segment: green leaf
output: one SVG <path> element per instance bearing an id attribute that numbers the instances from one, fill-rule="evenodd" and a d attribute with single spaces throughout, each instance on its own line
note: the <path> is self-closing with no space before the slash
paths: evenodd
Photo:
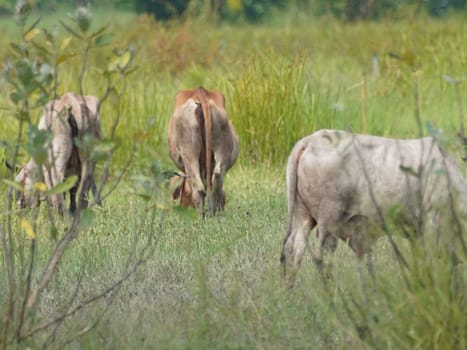
<path id="1" fill-rule="evenodd" d="M 10 100 L 16 105 L 18 104 L 22 97 L 17 91 L 12 91 L 9 96 Z"/>
<path id="2" fill-rule="evenodd" d="M 155 184 L 152 178 L 141 174 L 130 177 L 131 181 L 132 193 L 142 198 L 148 202 L 153 196 L 155 192 Z"/>
<path id="3" fill-rule="evenodd" d="M 22 111 L 17 111 L 15 114 L 15 118 L 19 120 L 25 121 L 29 121 L 30 119 L 29 113 L 26 111 L 24 111 L 20 110 Z"/>
<path id="4" fill-rule="evenodd" d="M 82 36 L 74 31 L 72 28 L 67 25 L 62 21 L 60 21 L 60 22 L 65 29 L 71 34 L 81 40 L 83 40 Z"/>
<path id="5" fill-rule="evenodd" d="M 35 28 L 27 32 L 24 36 L 24 40 L 26 41 L 30 41 L 36 37 L 37 35 L 41 33 L 41 30 L 39 28 Z"/>
<path id="6" fill-rule="evenodd" d="M 71 37 L 67 37 L 63 39 L 61 45 L 60 43 L 60 47 L 59 51 L 64 51 L 68 46 L 71 41 L 72 38 Z"/>
<path id="7" fill-rule="evenodd" d="M 103 140 L 93 148 L 90 155 L 90 159 L 96 161 L 100 161 L 107 160 L 110 156 L 113 151 L 116 147 L 117 146 L 115 142 L 111 140 Z"/>
<path id="8" fill-rule="evenodd" d="M 55 186 L 49 190 L 44 193 L 48 196 L 56 194 L 65 192 L 71 189 L 76 183 L 78 179 L 78 176 L 74 175 L 65 179 L 65 181 Z"/>
<path id="9" fill-rule="evenodd" d="M 48 154 L 46 145 L 52 137 L 51 132 L 44 130 L 39 130 L 34 124 L 30 124 L 28 128 L 27 135 L 28 135 L 27 139 L 26 148 L 28 152 L 35 161 L 39 164 L 44 164 L 47 158 Z"/>
<path id="10" fill-rule="evenodd" d="M 25 47 L 21 45 L 19 45 L 15 43 L 10 43 L 10 45 L 15 52 L 21 56 L 23 56 L 25 53 Z"/>
<path id="11" fill-rule="evenodd" d="M 26 33 L 31 31 L 36 28 L 36 27 L 39 23 L 41 21 L 41 17 L 38 17 L 28 28 L 26 31 Z"/>
<path id="12" fill-rule="evenodd" d="M 29 85 L 32 80 L 34 79 L 35 75 L 33 64 L 30 61 L 26 60 L 22 60 L 18 62 L 17 62 L 15 66 L 16 71 L 18 78 L 23 85 L 25 86 Z"/>
<path id="13" fill-rule="evenodd" d="M 32 240 L 36 239 L 36 234 L 34 230 L 32 225 L 30 224 L 28 220 L 24 219 L 22 219 L 21 222 L 21 226 L 25 233 L 26 233 L 27 237 L 31 239 Z"/>
<path id="14" fill-rule="evenodd" d="M 57 37 L 57 32 L 56 30 L 52 31 L 50 31 L 44 28 L 43 31 L 44 34 L 49 45 L 52 45 L 53 42 L 55 42 L 55 38 Z"/>
<path id="15" fill-rule="evenodd" d="M 61 64 L 62 63 L 70 58 L 72 58 L 76 56 L 76 54 L 62 54 L 57 57 L 57 61 L 56 62 L 57 64 Z"/>
<path id="16" fill-rule="evenodd" d="M 109 23 L 96 30 L 93 34 L 92 33 L 89 37 L 89 39 L 93 39 L 98 37 L 102 35 L 109 27 Z"/>
<path id="17" fill-rule="evenodd" d="M 54 54 L 44 46 L 37 43 L 33 41 L 31 43 L 34 48 L 35 48 L 44 56 L 51 56 Z"/>
<path id="18" fill-rule="evenodd" d="M 25 189 L 24 188 L 20 183 L 6 179 L 2 179 L 2 183 L 3 182 L 9 186 L 21 192 L 24 192 Z"/>
<path id="19" fill-rule="evenodd" d="M 105 33 L 99 36 L 98 36 L 94 39 L 94 43 L 95 47 L 100 47 L 105 46 L 111 43 L 112 41 L 113 35 L 111 34 Z"/>
<path id="20" fill-rule="evenodd" d="M 129 64 L 131 60 L 132 56 L 129 50 L 122 54 L 122 55 L 117 57 L 108 65 L 108 69 L 109 71 L 113 71 L 124 70 Z"/>
<path id="21" fill-rule="evenodd" d="M 394 205 L 389 208 L 389 218 L 395 223 L 400 216 L 402 212 L 402 207 L 398 204 Z"/>

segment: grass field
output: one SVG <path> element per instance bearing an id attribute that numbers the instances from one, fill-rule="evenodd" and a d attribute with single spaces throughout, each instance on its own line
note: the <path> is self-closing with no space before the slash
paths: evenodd
<path id="1" fill-rule="evenodd" d="M 467 347 L 466 266 L 465 258 L 458 264 L 461 292 L 457 294 L 451 265 L 441 258 L 422 254 L 421 261 L 412 256 L 407 240 L 395 239 L 411 264 L 408 272 L 399 266 L 389 243 L 383 237 L 376 246 L 376 285 L 348 247 L 341 243 L 332 262 L 332 279 L 323 281 L 307 254 L 294 290 L 285 289 L 279 257 L 287 222 L 285 187 L 285 162 L 290 149 L 299 138 L 321 128 L 345 128 L 362 132 L 362 76 L 366 79 L 367 132 L 383 136 L 418 137 L 420 132 L 415 110 L 419 102 L 423 135 L 428 134 L 427 121 L 451 139 L 459 129 L 461 110 L 466 110 L 466 82 L 459 84 L 459 93 L 443 76 L 465 79 L 467 59 L 465 13 L 440 20 L 425 17 L 352 24 L 344 24 L 330 18 L 309 18 L 304 14 L 281 15 L 262 25 L 228 25 L 195 19 L 182 23 L 159 24 L 149 17 L 98 11 L 94 14 L 94 29 L 111 19 L 109 31 L 114 37 L 111 45 L 91 51 L 84 83 L 86 93 L 102 96 L 106 84 L 98 68 L 107 67 L 113 50 L 122 50 L 132 43 L 136 46 L 135 71 L 127 78 L 127 89 L 119 103 L 108 99 L 102 109 L 104 133 L 109 134 L 119 105 L 122 115 L 117 130 L 118 148 L 112 169 L 114 176 L 129 156 L 137 133 L 145 132 L 144 140 L 134 148 L 135 159 L 121 186 L 94 211 L 94 222 L 79 235 L 67 252 L 57 274 L 43 296 L 39 312 L 48 321 L 71 305 L 79 305 L 117 280 L 125 271 L 127 258 L 136 232 L 143 237 L 156 236 L 149 246 L 155 250 L 133 276 L 108 296 L 82 309 L 53 332 L 53 327 L 20 344 L 36 348 L 53 338 L 50 348 L 90 349 L 368 349 L 462 349 Z M 179 211 L 164 203 L 168 189 L 161 186 L 158 209 L 153 212 L 154 204 L 130 193 L 133 176 L 150 174 L 149 165 L 160 159 L 163 169 L 175 169 L 167 157 L 166 130 L 176 91 L 200 85 L 225 92 L 228 112 L 240 138 L 240 159 L 226 178 L 227 205 L 224 214 L 202 221 L 191 212 Z M 71 57 L 59 66 L 59 93 L 78 89 L 80 58 L 79 44 L 73 39 L 65 50 Z M 37 274 L 55 243 L 51 238 L 45 208 L 40 210 L 37 229 L 38 255 Z M 1 62 L 7 62 L 9 41 L 21 40 L 12 19 L 1 19 L 0 28 Z M 14 142 L 19 124 L 7 108 L 0 110 L 0 141 Z M 57 22 L 67 16 L 64 12 L 43 18 L 42 27 L 59 26 L 58 43 L 69 37 Z M 0 272 L 0 309 L 4 315 L 7 291 L 3 250 Z M 18 216 L 12 214 L 15 239 L 27 247 L 28 238 L 20 228 Z M 0 87 L 0 107 L 12 107 L 7 97 L 12 89 L 3 81 Z M 3 199 L 0 209 L 3 226 L 8 213 Z M 372 57 L 377 53 L 379 74 L 373 74 Z M 11 156 L 9 148 L 0 148 L 0 161 Z M 31 116 L 36 123 L 42 110 L 35 108 Z M 27 249 L 17 252 L 18 261 L 29 255 Z M 145 242 L 139 242 L 135 252 L 141 253 Z M 1 179 L 9 177 L 7 170 L 0 170 Z M 7 193 L 7 186 L 0 184 L 1 193 Z M 22 147 L 20 163 L 26 157 Z"/>

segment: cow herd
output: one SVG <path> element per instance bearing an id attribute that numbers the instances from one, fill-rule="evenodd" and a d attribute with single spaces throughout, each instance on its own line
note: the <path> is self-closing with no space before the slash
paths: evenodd
<path id="1" fill-rule="evenodd" d="M 281 259 L 286 272 L 294 274 L 307 247 L 309 233 L 316 226 L 319 245 L 312 259 L 319 264 L 322 260 L 323 249 L 335 250 L 338 238 L 347 242 L 359 257 L 368 253 L 374 240 L 384 233 L 389 219 L 397 213 L 397 220 L 416 230 L 422 225 L 429 225 L 432 231 L 441 230 L 442 210 L 449 207 L 455 212 L 465 233 L 467 217 L 467 182 L 456 161 L 448 155 L 433 137 L 405 140 L 357 134 L 336 130 L 320 130 L 298 141 L 292 150 L 287 162 L 286 177 L 288 205 L 288 227 L 282 250 Z M 224 208 L 226 199 L 223 187 L 226 172 L 235 164 L 239 151 L 238 138 L 225 110 L 225 99 L 223 94 L 200 88 L 182 91 L 176 95 L 174 110 L 169 122 L 168 133 L 169 156 L 180 171 L 173 181 L 176 187 L 171 197 L 182 205 L 195 207 L 200 215 L 220 213 Z M 78 180 L 70 191 L 70 213 L 74 212 L 77 207 L 84 208 L 88 205 L 89 190 L 93 192 L 94 200 L 99 203 L 100 199 L 94 180 L 95 163 L 82 148 L 87 134 L 96 143 L 101 138 L 100 103 L 96 97 L 66 93 L 62 97 L 46 104 L 38 130 L 48 130 L 52 135 L 46 162 L 39 167 L 32 159 L 22 168 L 16 178 L 26 189 L 17 196 L 19 207 L 37 205 L 41 198 L 33 197 L 31 189 L 36 182 L 43 180 L 49 189 L 64 181 L 67 176 L 76 175 Z M 55 193 L 47 199 L 60 214 L 64 209 L 64 193 Z"/>

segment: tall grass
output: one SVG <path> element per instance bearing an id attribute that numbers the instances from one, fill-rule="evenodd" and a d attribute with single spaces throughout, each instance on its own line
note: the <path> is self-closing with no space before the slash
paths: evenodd
<path id="1" fill-rule="evenodd" d="M 409 58 L 419 69 L 422 116 L 452 134 L 458 125 L 454 91 L 442 78 L 446 74 L 459 79 L 464 75 L 467 56 L 464 46 L 467 36 L 462 16 L 439 21 L 428 18 L 351 24 L 343 24 L 329 18 L 315 19 L 286 18 L 274 27 L 243 25 L 234 27 L 226 24 L 210 25 L 199 20 L 189 20 L 182 24 L 172 23 L 161 25 L 148 16 L 121 16 L 116 13 L 110 23 L 115 38 L 107 50 L 119 50 L 132 42 L 137 46 L 139 67 L 130 80 L 131 91 L 123 103 L 128 117 L 123 120 L 119 130 L 123 148 L 127 148 L 135 130 L 143 129 L 149 133 L 147 144 L 166 161 L 166 128 L 177 90 L 203 85 L 209 89 L 220 89 L 227 97 L 227 109 L 239 134 L 242 147 L 242 161 L 283 163 L 294 140 L 319 128 L 327 127 L 348 128 L 358 132 L 362 130 L 362 114 L 360 85 L 364 72 L 367 78 L 368 121 L 367 132 L 381 135 L 405 137 L 412 136 L 416 127 L 412 107 L 412 79 L 410 67 L 403 62 L 391 58 L 390 53 Z M 60 92 L 77 89 L 77 57 L 60 66 Z M 85 88 L 88 93 L 99 95 L 104 83 L 90 72 L 85 78 Z M 96 68 L 108 66 L 108 55 L 104 49 L 91 56 L 91 62 Z M 10 135 L 15 126 L 6 110 L 1 112 L 3 135 Z M 8 47 L 8 39 L 15 38 L 10 19 L 2 19 L 0 27 L 13 35 L 1 38 L 1 46 Z M 378 58 L 379 74 L 376 78 L 372 76 L 372 57 L 375 52 Z M 112 115 L 114 107 L 110 104 L 103 105 L 103 124 L 108 128 L 105 115 Z M 0 106 L 6 106 L 8 91 L 1 89 Z M 96 15 L 95 20 L 101 23 L 108 22 L 108 17 Z M 460 84 L 461 96 L 466 95 L 466 84 Z M 45 25 L 51 28 L 54 22 L 48 18 Z M 76 53 L 72 43 L 69 54 Z M 5 62 L 7 50 L 0 55 Z M 64 38 L 68 34 L 59 28 Z"/>
<path id="2" fill-rule="evenodd" d="M 90 58 L 94 69 L 108 65 L 108 52 L 122 48 L 133 42 L 138 50 L 138 68 L 130 77 L 128 93 L 123 99 L 123 118 L 117 131 L 121 146 L 120 161 L 126 160 L 135 133 L 145 133 L 144 141 L 137 151 L 133 172 L 146 172 L 150 160 L 161 159 L 164 167 L 173 167 L 166 154 L 166 130 L 176 91 L 201 85 L 222 91 L 226 96 L 228 113 L 241 140 L 241 159 L 226 178 L 227 205 L 224 215 L 203 221 L 193 219 L 192 214 L 173 210 L 161 210 L 156 254 L 121 290 L 109 312 L 105 300 L 63 324 L 58 336 L 58 344 L 74 331 L 83 335 L 65 344 L 68 348 L 204 349 L 208 348 L 375 349 L 412 349 L 419 348 L 466 349 L 467 311 L 465 293 L 453 294 L 454 288 L 465 288 L 465 260 L 458 264 L 461 286 L 450 278 L 452 265 L 435 255 L 416 255 L 407 241 L 395 238 L 404 254 L 413 258 L 412 270 L 406 271 L 398 266 L 391 247 L 384 238 L 376 245 L 374 262 L 377 282 L 372 289 L 365 288 L 372 283 L 348 247 L 341 243 L 333 260 L 333 280 L 324 283 L 306 256 L 294 291 L 283 286 L 278 258 L 286 228 L 286 204 L 283 165 L 291 147 L 297 139 L 320 128 L 349 128 L 358 133 L 362 129 L 361 84 L 363 73 L 367 80 L 367 132 L 384 136 L 419 137 L 414 115 L 412 58 L 419 71 L 419 92 L 423 122 L 430 120 L 447 135 L 454 135 L 459 126 L 455 90 L 442 79 L 444 74 L 459 78 L 465 75 L 467 31 L 462 16 L 439 21 L 428 18 L 351 24 L 343 24 L 332 19 L 282 17 L 271 26 L 211 24 L 197 20 L 163 25 L 146 16 L 137 17 L 112 13 L 111 29 L 115 34 L 113 43 Z M 137 225 L 146 208 L 142 201 L 130 195 L 125 185 L 97 211 L 92 227 L 75 242 L 46 295 L 43 313 L 51 317 L 62 310 L 75 293 L 75 282 L 81 279 L 82 291 L 75 297 L 78 304 L 122 272 L 121 257 L 130 245 L 128 235 Z M 78 56 L 64 63 L 59 71 L 60 91 L 76 90 Z M 6 110 L 0 110 L 0 138 L 12 140 L 17 126 Z M 100 95 L 105 83 L 89 70 L 84 81 L 86 93 Z M 1 19 L 0 31 L 11 35 L 0 37 L 0 46 L 6 48 L 15 34 L 8 20 Z M 110 100 L 102 106 L 103 133 L 110 132 L 106 119 L 117 110 Z M 53 244 L 45 225 L 36 234 L 44 240 L 40 259 L 46 259 L 45 253 Z M 371 61 L 376 51 L 379 64 L 379 76 L 373 76 Z M 8 91 L 0 84 L 0 106 L 7 106 Z M 85 332 L 97 317 L 103 319 L 94 332 Z M 0 305 L 4 305 L 5 285 L 0 282 Z M 42 344 L 44 338 L 35 338 L 28 345 L 32 347 Z M 94 16 L 101 23 L 109 20 L 108 14 Z M 461 96 L 467 96 L 466 84 L 460 84 Z M 56 23 L 56 17 L 45 19 L 46 26 Z M 0 281 L 6 280 L 2 258 Z M 9 156 L 7 150 L 0 148 L 0 158 Z M 403 60 L 392 59 L 389 52 L 402 56 Z M 4 62 L 8 50 L 1 50 L 0 56 Z M 0 193 L 6 193 L 5 185 L 0 185 Z M 75 53 L 72 42 L 69 54 Z M 312 233 L 309 245 L 315 244 Z"/>

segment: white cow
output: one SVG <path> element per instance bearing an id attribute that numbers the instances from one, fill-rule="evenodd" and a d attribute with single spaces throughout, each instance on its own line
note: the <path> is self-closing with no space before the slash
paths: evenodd
<path id="1" fill-rule="evenodd" d="M 80 208 L 87 207 L 88 203 L 87 195 L 90 189 L 94 193 L 96 202 L 100 204 L 100 199 L 94 181 L 95 162 L 89 159 L 88 150 L 76 146 L 75 138 L 85 144 L 85 135 L 89 134 L 91 139 L 96 143 L 102 136 L 98 97 L 91 96 L 82 96 L 69 92 L 58 99 L 48 102 L 44 108 L 44 113 L 40 120 L 38 129 L 50 131 L 52 135 L 52 142 L 47 145 L 48 155 L 46 163 L 40 166 L 32 159 L 22 168 L 16 177 L 16 181 L 22 183 L 25 188 L 25 192 L 19 195 L 18 205 L 22 208 L 35 205 L 39 199 L 33 196 L 32 186 L 39 181 L 44 181 L 49 189 L 64 181 L 67 176 L 78 175 L 78 182 L 70 191 L 70 212 L 74 212 L 76 208 L 76 194 L 78 193 Z M 49 201 L 59 213 L 63 213 L 64 193 L 50 195 Z"/>
<path id="2" fill-rule="evenodd" d="M 316 263 L 322 263 L 322 248 L 329 248 L 332 252 L 336 247 L 338 238 L 346 241 L 359 257 L 369 252 L 373 242 L 383 234 L 390 215 L 394 216 L 398 212 L 397 219 L 416 231 L 422 229 L 421 225 L 431 225 L 433 229 L 439 228 L 441 209 L 454 209 L 463 224 L 464 233 L 467 216 L 467 182 L 452 158 L 446 156 L 435 139 L 429 137 L 418 139 L 404 140 L 365 135 L 359 135 L 344 131 L 332 130 L 320 130 L 296 143 L 288 159 L 286 178 L 288 201 L 288 229 L 283 245 L 281 259 L 287 275 L 290 271 L 293 277 L 306 248 L 310 230 L 317 226 L 317 234 L 319 241 L 319 248 L 313 257 Z"/>

